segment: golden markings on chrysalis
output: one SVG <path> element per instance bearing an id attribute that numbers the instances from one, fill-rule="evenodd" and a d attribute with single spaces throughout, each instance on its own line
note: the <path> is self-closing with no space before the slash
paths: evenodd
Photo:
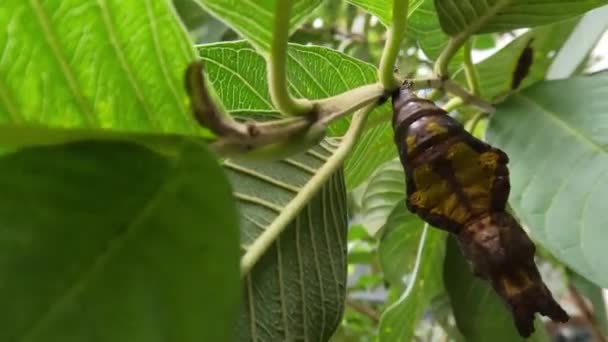
<path id="1" fill-rule="evenodd" d="M 422 207 L 424 208 L 427 201 L 427 195 L 420 191 L 415 191 L 417 192 L 412 193 L 409 199 L 411 204 L 415 206 Z"/>
<path id="2" fill-rule="evenodd" d="M 518 278 L 516 283 L 509 276 L 505 276 L 501 279 L 503 287 L 508 295 L 512 297 L 517 295 L 534 286 L 534 284 L 531 280 L 526 273 L 520 270 L 517 274 Z"/>
<path id="3" fill-rule="evenodd" d="M 415 136 L 411 135 L 408 135 L 406 139 L 407 150 L 408 152 L 412 152 L 414 150 L 416 142 L 416 140 Z"/>
<path id="4" fill-rule="evenodd" d="M 451 146 L 448 149 L 446 158 L 450 160 L 452 159 L 460 153 L 462 153 L 464 149 L 465 145 L 464 147 L 462 143 L 456 143 Z"/>
<path id="5" fill-rule="evenodd" d="M 479 157 L 479 161 L 482 166 L 482 167 L 486 167 L 490 169 L 494 169 L 496 166 L 498 160 L 498 156 L 496 153 L 492 152 L 483 152 Z"/>
<path id="6" fill-rule="evenodd" d="M 434 135 L 442 134 L 443 133 L 447 132 L 447 130 L 443 127 L 434 121 L 429 123 L 425 126 L 425 130 L 426 130 Z"/>

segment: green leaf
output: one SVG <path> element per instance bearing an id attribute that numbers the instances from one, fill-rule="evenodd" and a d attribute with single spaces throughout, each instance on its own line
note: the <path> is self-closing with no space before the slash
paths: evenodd
<path id="1" fill-rule="evenodd" d="M 606 0 L 578 0 L 566 2 L 555 0 L 434 0 L 441 25 L 444 32 L 451 36 L 460 35 L 468 35 L 478 33 L 502 32 L 525 27 L 532 27 L 554 23 L 578 16 L 594 8 L 608 3 Z"/>
<path id="2" fill-rule="evenodd" d="M 378 166 L 394 158 L 397 154 L 397 149 L 394 144 L 392 123 L 384 118 L 392 115 L 391 103 L 388 103 L 380 107 L 369 115 L 373 117 L 382 117 L 382 122 L 377 125 L 373 125 L 364 132 L 351 152 L 346 160 L 345 165 L 346 182 L 348 189 L 352 189 L 363 183 L 376 170 Z"/>
<path id="3" fill-rule="evenodd" d="M 441 51 L 447 43 L 448 38 L 441 29 L 439 21 L 433 0 L 423 0 L 422 2 L 416 10 L 408 19 L 408 28 L 407 32 L 408 37 L 417 41 L 421 49 L 430 60 L 435 60 L 439 55 Z"/>
<path id="4" fill-rule="evenodd" d="M 197 0 L 203 7 L 226 23 L 230 26 L 243 37 L 247 39 L 259 52 L 265 54 L 269 53 L 271 44 L 273 24 L 275 14 L 276 0 L 235 1 L 233 0 Z M 321 0 L 293 0 L 292 4 L 289 30 L 290 34 L 294 32 L 306 18 L 307 19 L 322 2 Z M 285 15 L 285 13 L 279 13 L 279 15 Z"/>
<path id="5" fill-rule="evenodd" d="M 259 54 L 245 41 L 238 41 L 203 45 L 197 46 L 199 54 L 204 63 L 205 72 L 214 89 L 227 111 L 239 114 L 246 112 L 275 112 L 270 98 L 266 76 L 266 64 L 264 58 Z M 288 50 L 287 73 L 289 90 L 294 96 L 312 99 L 321 99 L 337 95 L 357 87 L 377 82 L 377 70 L 374 66 L 334 50 L 325 47 L 290 44 Z M 348 120 L 342 120 L 330 128 L 331 135 L 342 135 L 348 129 Z"/>
<path id="6" fill-rule="evenodd" d="M 460 331 L 468 342 L 485 341 L 491 339 L 496 342 L 539 341 L 549 341 L 541 321 L 537 316 L 535 327 L 535 333 L 527 339 L 521 337 L 518 333 L 510 314 L 502 301 L 487 283 L 473 276 L 469 266 L 461 253 L 455 239 L 448 239 L 444 271 L 445 286 L 450 298 L 456 323 Z"/>
<path id="7" fill-rule="evenodd" d="M 233 114 L 261 114 L 274 112 L 266 80 L 266 67 L 264 59 L 245 41 L 198 46 L 198 51 L 205 65 L 205 71 L 211 84 L 226 109 Z M 333 96 L 356 87 L 377 82 L 377 71 L 374 66 L 333 50 L 324 47 L 289 44 L 287 69 L 290 92 L 296 96 L 317 99 Z M 381 164 L 396 156 L 396 149 L 393 144 L 393 132 L 389 121 L 391 109 L 388 103 L 374 111 L 370 116 L 369 122 L 379 121 L 379 123 L 368 128 L 350 154 L 345 165 L 346 180 L 350 190 L 360 184 Z M 349 126 L 350 119 L 342 119 L 331 125 L 328 134 L 335 136 L 343 135 Z"/>
<path id="8" fill-rule="evenodd" d="M 0 156 L 1 187 L 0 204 L 0 298 L 3 308 L 0 324 L 0 340 L 5 341 L 162 341 L 230 341 L 237 312 L 239 295 L 238 250 L 238 219 L 228 183 L 214 157 L 205 148 L 185 143 L 173 156 L 162 155 L 132 143 L 85 141 L 49 147 L 29 148 Z"/>
<path id="9" fill-rule="evenodd" d="M 405 205 L 404 194 L 399 204 L 394 207 L 382 230 L 383 234 L 378 249 L 379 259 L 385 279 L 389 281 L 392 285 L 400 287 L 403 285 L 403 279 L 414 267 L 416 259 L 416 251 L 423 230 L 419 229 L 425 224 L 420 219 L 408 211 Z"/>
<path id="10" fill-rule="evenodd" d="M 0 36 L 0 109 L 0 122 L 26 125 L 35 124 L 57 127 L 120 129 L 129 131 L 193 133 L 197 126 L 191 117 L 182 80 L 186 65 L 194 59 L 193 50 L 173 10 L 169 1 L 147 1 L 143 2 L 119 1 L 39 1 L 3 0 L 0 15 L 0 27 L 6 28 Z"/>
<path id="11" fill-rule="evenodd" d="M 556 53 L 568 38 L 578 20 L 571 20 L 533 29 L 517 38 L 495 54 L 475 65 L 479 77 L 480 87 L 479 87 L 482 97 L 489 99 L 497 98 L 511 90 L 511 84 L 518 60 L 528 43 L 533 50 L 533 61 L 529 73 L 523 81 L 519 88 L 524 88 L 544 79 Z M 466 84 L 465 72 L 460 72 L 453 77 L 462 84 Z"/>
<path id="12" fill-rule="evenodd" d="M 475 38 L 473 42 L 473 48 L 476 49 L 483 50 L 492 49 L 496 47 L 496 40 L 498 37 L 498 35 L 488 34 L 486 35 L 480 35 L 476 37 Z"/>
<path id="13" fill-rule="evenodd" d="M 416 264 L 412 270 L 408 286 L 398 300 L 387 308 L 382 314 L 380 324 L 380 341 L 409 341 L 413 340 L 414 329 L 431 299 L 442 291 L 443 285 L 441 266 L 444 258 L 445 232 L 426 225 L 420 239 L 416 259 Z M 419 227 L 422 227 L 422 221 L 420 221 Z"/>
<path id="14" fill-rule="evenodd" d="M 392 1 L 376 0 L 346 0 L 350 3 L 354 5 L 359 7 L 369 13 L 375 16 L 379 19 L 381 23 L 388 27 L 391 25 L 393 15 L 392 10 Z M 420 5 L 424 0 L 413 0 L 409 1 L 408 8 L 408 16 L 412 14 Z"/>
<path id="15" fill-rule="evenodd" d="M 560 81 L 545 82 L 529 88 L 499 106 L 490 123 L 487 134 L 489 141 L 506 152 L 510 157 L 511 190 L 510 203 L 518 215 L 529 228 L 533 238 L 539 242 L 561 261 L 601 287 L 608 287 L 608 261 L 605 257 L 604 229 L 608 224 L 608 218 L 605 214 L 605 199 L 608 195 L 608 145 L 607 134 L 608 103 L 605 95 L 608 88 L 608 75 L 600 75 L 592 77 L 583 77 Z"/>
<path id="16" fill-rule="evenodd" d="M 405 197 L 405 184 L 403 167 L 399 159 L 394 159 L 381 165 L 370 177 L 361 198 L 361 222 L 366 228 L 370 235 L 375 235 L 382 226 L 386 223 L 387 219 L 395 207 L 397 203 L 402 202 Z"/>
<path id="17" fill-rule="evenodd" d="M 310 180 L 332 155 L 339 142 L 328 139 L 315 148 L 303 154 L 273 163 L 241 160 L 236 161 L 228 160 L 224 165 L 240 205 L 241 219 L 241 244 L 245 260 L 250 254 L 261 250 L 263 254 L 244 277 L 244 303 L 238 327 L 240 341 L 279 341 L 301 339 L 315 341 L 329 340 L 341 320 L 345 295 L 347 227 L 346 194 L 342 172 L 335 173 L 292 222 L 278 223 L 285 213 L 294 209 L 290 207 L 297 200 L 296 196 L 311 186 Z M 283 225 L 286 229 L 267 247 L 263 246 L 269 230 L 275 225 Z"/>

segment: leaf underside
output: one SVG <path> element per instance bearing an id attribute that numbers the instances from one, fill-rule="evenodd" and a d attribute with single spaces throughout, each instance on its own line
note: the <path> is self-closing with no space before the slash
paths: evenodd
<path id="1" fill-rule="evenodd" d="M 340 170 L 330 178 L 320 191 L 276 240 L 244 278 L 243 291 L 244 301 L 238 326 L 239 340 L 243 341 L 260 340 L 264 341 L 297 340 L 324 341 L 332 335 L 341 320 L 345 294 L 346 272 L 346 234 L 347 228 L 346 193 L 343 174 Z M 286 205 L 306 186 L 308 181 L 333 153 L 339 142 L 334 139 L 327 139 L 318 146 L 300 155 L 272 163 L 240 160 L 228 160 L 224 165 L 235 190 L 234 194 L 238 200 L 241 214 L 241 237 L 242 249 L 245 253 L 256 244 L 256 240 L 283 211 Z"/>

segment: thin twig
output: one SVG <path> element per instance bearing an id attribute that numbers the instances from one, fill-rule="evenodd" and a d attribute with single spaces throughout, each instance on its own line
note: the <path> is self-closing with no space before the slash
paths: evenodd
<path id="1" fill-rule="evenodd" d="M 351 308 L 356 311 L 369 318 L 375 323 L 379 323 L 380 321 L 380 315 L 373 309 L 367 306 L 353 300 L 349 298 L 346 299 L 346 304 Z"/>
<path id="2" fill-rule="evenodd" d="M 602 342 L 608 341 L 601 331 L 598 324 L 597 320 L 585 301 L 578 291 L 573 285 L 569 285 L 569 292 L 575 304 L 581 313 L 586 323 L 590 329 L 595 341 Z"/>

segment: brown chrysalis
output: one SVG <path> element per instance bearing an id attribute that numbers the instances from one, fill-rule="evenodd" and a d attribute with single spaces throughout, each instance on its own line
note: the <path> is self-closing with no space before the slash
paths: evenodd
<path id="1" fill-rule="evenodd" d="M 505 209 L 510 189 L 507 155 L 502 151 L 487 144 L 468 133 L 461 124 L 432 102 L 418 97 L 405 85 L 393 95 L 393 124 L 395 141 L 406 176 L 407 208 L 433 226 L 446 230 L 456 236 L 462 251 L 477 276 L 488 281 L 510 310 L 519 334 L 527 338 L 533 331 L 534 313 L 539 312 L 555 321 L 564 322 L 570 318 L 553 298 L 549 290 L 543 282 L 534 261 L 535 246 L 515 219 Z"/>

